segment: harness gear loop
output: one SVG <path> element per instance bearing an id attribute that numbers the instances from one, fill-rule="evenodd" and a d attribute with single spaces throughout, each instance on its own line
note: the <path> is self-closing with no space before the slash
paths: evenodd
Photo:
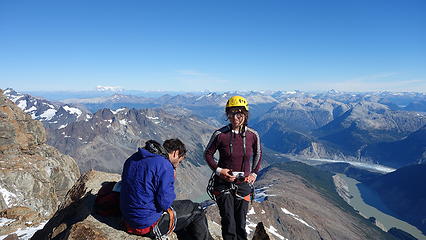
<path id="1" fill-rule="evenodd" d="M 174 211 L 173 207 L 171 207 L 167 209 L 167 213 L 169 214 L 169 229 L 167 233 L 167 235 L 173 232 L 176 226 L 177 220 L 177 218 L 175 210 Z"/>
<path id="2" fill-rule="evenodd" d="M 174 207 L 169 207 L 164 213 L 163 211 L 163 215 L 168 214 L 169 216 L 169 224 L 168 231 L 164 234 L 162 234 L 160 228 L 159 230 L 158 224 L 155 225 L 153 229 L 153 232 L 155 236 L 155 239 L 160 240 L 166 240 L 168 239 L 168 235 L 173 232 L 176 226 L 177 220 L 176 211 L 172 208 Z"/>

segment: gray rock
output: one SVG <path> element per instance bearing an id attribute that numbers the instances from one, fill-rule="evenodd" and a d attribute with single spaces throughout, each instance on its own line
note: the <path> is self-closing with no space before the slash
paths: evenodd
<path id="1" fill-rule="evenodd" d="M 109 239 L 150 239 L 134 235 L 130 235 L 123 230 L 122 221 L 120 217 L 103 217 L 94 213 L 93 206 L 97 193 L 104 182 L 115 181 L 120 180 L 120 175 L 95 171 L 89 171 L 80 177 L 80 178 L 68 193 L 64 201 L 55 214 L 49 221 L 42 230 L 37 231 L 32 238 L 34 240 L 43 239 L 96 239 L 100 240 Z M 216 227 L 212 227 L 211 232 L 215 239 L 220 239 L 220 230 Z M 170 239 L 176 239 L 176 234 L 171 234 Z"/>
<path id="2" fill-rule="evenodd" d="M 259 222 L 256 227 L 255 232 L 254 232 L 252 240 L 270 240 L 270 238 L 266 231 L 264 227 L 263 222 Z"/>
<path id="3" fill-rule="evenodd" d="M 25 209 L 35 212 L 38 218 L 48 218 L 55 212 L 60 202 L 79 176 L 79 170 L 75 161 L 70 157 L 62 154 L 54 148 L 46 144 L 46 133 L 43 125 L 26 114 L 12 102 L 5 97 L 0 90 L 0 134 L 0 189 L 2 189 L 0 196 L 0 211 L 8 217 L 17 220 L 13 225 L 19 226 L 23 224 L 22 216 L 10 214 L 10 212 Z M 11 231 L 13 227 L 8 228 Z"/>

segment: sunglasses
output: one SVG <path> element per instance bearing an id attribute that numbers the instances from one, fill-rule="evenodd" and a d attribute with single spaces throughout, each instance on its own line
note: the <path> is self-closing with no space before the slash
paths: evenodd
<path id="1" fill-rule="evenodd" d="M 245 114 L 241 112 L 237 112 L 235 113 L 231 113 L 227 114 L 228 118 L 232 118 L 236 117 L 238 118 L 242 118 L 246 115 Z"/>

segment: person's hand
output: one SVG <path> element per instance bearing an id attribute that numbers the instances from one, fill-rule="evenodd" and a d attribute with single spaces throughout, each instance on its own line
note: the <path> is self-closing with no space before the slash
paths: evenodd
<path id="1" fill-rule="evenodd" d="M 257 175 L 255 173 L 251 173 L 248 177 L 247 175 L 246 181 L 251 184 L 252 184 L 256 181 Z"/>
<path id="2" fill-rule="evenodd" d="M 235 177 L 229 173 L 231 173 L 231 171 L 232 170 L 228 169 L 225 168 L 220 171 L 220 175 L 218 175 L 226 181 L 229 182 L 234 182 L 236 178 L 237 177 Z"/>

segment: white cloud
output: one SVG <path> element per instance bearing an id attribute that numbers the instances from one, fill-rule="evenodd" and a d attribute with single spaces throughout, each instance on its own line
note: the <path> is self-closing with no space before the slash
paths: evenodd
<path id="1" fill-rule="evenodd" d="M 123 91 L 123 88 L 122 88 L 118 86 L 104 86 L 98 85 L 96 88 L 97 91 L 111 91 L 115 92 L 119 91 Z"/>

